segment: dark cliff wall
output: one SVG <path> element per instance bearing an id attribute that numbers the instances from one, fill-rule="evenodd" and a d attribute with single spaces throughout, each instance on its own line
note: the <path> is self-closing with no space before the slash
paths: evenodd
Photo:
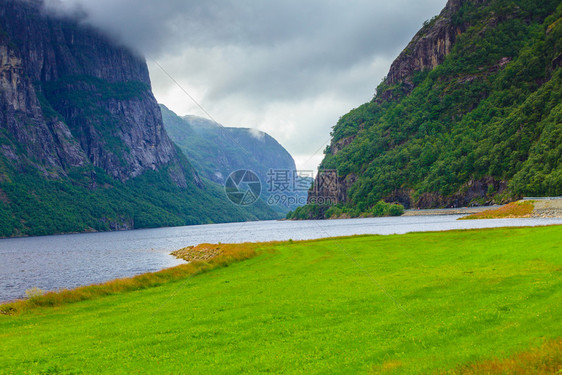
<path id="1" fill-rule="evenodd" d="M 476 4 L 483 4 L 489 0 L 449 0 L 442 12 L 433 19 L 427 22 L 424 26 L 413 38 L 404 50 L 392 64 L 386 79 L 387 84 L 392 85 L 404 82 L 408 91 L 412 91 L 414 84 L 411 79 L 414 72 L 433 69 L 442 63 L 451 50 L 458 36 L 464 32 L 471 25 L 464 23 L 457 23 L 454 19 L 463 4 L 469 3 Z"/>
<path id="2" fill-rule="evenodd" d="M 0 42 L 0 122 L 3 132 L 0 136 L 3 141 L 0 149 L 0 153 L 10 162 L 7 162 L 18 170 L 31 166 L 38 168 L 44 173 L 56 176 L 64 171 L 65 167 L 77 167 L 85 165 L 88 161 L 86 156 L 73 138 L 67 126 L 55 118 L 47 120 L 44 115 L 32 81 L 26 73 L 25 64 L 18 46 L 10 40 L 7 33 L 1 30 Z"/>
<path id="3" fill-rule="evenodd" d="M 110 40 L 101 33 L 72 19 L 56 17 L 45 13 L 40 0 L 0 0 L 0 237 L 91 231 L 100 231 L 279 218 L 263 201 L 251 207 L 239 207 L 228 201 L 222 187 L 209 182 L 204 184 L 180 149 L 171 142 L 163 126 L 161 112 L 151 91 L 149 76 L 145 60 Z"/>
<path id="4" fill-rule="evenodd" d="M 69 168 L 91 164 L 104 170 L 110 175 L 122 181 L 138 176 L 148 170 L 155 170 L 170 164 L 180 165 L 177 153 L 163 127 L 160 110 L 152 94 L 147 66 L 143 58 L 116 44 L 94 29 L 78 24 L 76 20 L 53 17 L 43 11 L 40 0 L 0 0 L 0 19 L 4 41 L 2 73 L 3 104 L 8 131 L 17 145 L 6 145 L 4 155 L 17 154 L 16 148 L 26 148 L 25 155 L 36 167 L 47 170 L 54 175 L 65 174 Z M 187 168 L 172 168 L 173 179 L 181 186 L 187 186 L 186 179 L 195 180 L 195 175 Z M 34 122 L 33 129 L 26 128 L 25 122 Z"/>

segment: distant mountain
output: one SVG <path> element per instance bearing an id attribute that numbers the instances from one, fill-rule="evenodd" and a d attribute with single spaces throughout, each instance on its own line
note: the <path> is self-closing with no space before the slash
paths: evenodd
<path id="1" fill-rule="evenodd" d="M 145 60 L 113 42 L 99 32 L 72 19 L 52 16 L 45 12 L 39 0 L 0 0 L 0 236 L 31 235 L 98 230 L 109 230 L 274 218 L 276 214 L 264 204 L 242 209 L 230 203 L 219 186 L 204 182 L 163 128 L 161 112 L 153 95 Z"/>
<path id="2" fill-rule="evenodd" d="M 210 120 L 195 116 L 180 117 L 163 105 L 160 105 L 163 116 L 164 125 L 172 140 L 177 144 L 197 170 L 205 177 L 220 184 L 224 184 L 229 175 L 238 170 L 251 170 L 260 178 L 262 185 L 262 197 L 266 202 L 273 195 L 281 194 L 295 200 L 286 205 L 282 202 L 270 201 L 277 211 L 284 212 L 299 206 L 293 202 L 300 200 L 302 206 L 306 201 L 306 194 L 312 180 L 298 180 L 301 186 L 297 189 L 294 185 L 296 166 L 292 156 L 272 137 L 266 133 L 254 129 L 226 127 Z M 288 172 L 289 182 L 288 190 L 283 191 L 279 188 L 281 176 L 284 172 Z"/>
<path id="3" fill-rule="evenodd" d="M 343 116 L 332 131 L 332 140 L 320 167 L 337 171 L 339 176 L 328 183 L 318 179 L 310 196 L 311 202 L 320 196 L 329 196 L 345 208 L 359 212 L 367 212 L 382 199 L 409 207 L 423 208 L 459 206 L 508 202 L 523 196 L 562 195 L 562 9 L 560 0 L 529 1 L 523 0 L 449 0 L 441 14 L 427 21 L 392 65 L 389 73 L 377 89 L 374 99 Z M 324 186 L 338 186 L 333 191 Z"/>

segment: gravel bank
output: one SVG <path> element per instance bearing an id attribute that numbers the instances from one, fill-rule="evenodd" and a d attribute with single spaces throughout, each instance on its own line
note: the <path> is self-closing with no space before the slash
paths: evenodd
<path id="1" fill-rule="evenodd" d="M 552 198 L 524 198 L 523 201 L 532 201 L 534 206 L 534 210 L 531 217 L 542 218 L 562 218 L 562 197 L 554 197 Z M 417 209 L 406 210 L 403 216 L 424 216 L 447 215 L 461 215 L 466 214 L 468 215 L 499 208 L 499 204 L 494 206 L 464 207 L 458 208 L 436 209 L 423 209 L 415 210 Z"/>
<path id="2" fill-rule="evenodd" d="M 465 207 L 458 208 L 436 209 L 414 209 L 406 210 L 403 216 L 425 216 L 448 215 L 452 215 L 473 214 L 481 212 L 492 209 L 500 208 L 501 206 L 496 205 L 494 206 Z"/>
<path id="3" fill-rule="evenodd" d="M 543 199 L 533 198 L 535 199 L 529 198 L 523 200 L 533 200 L 534 210 L 531 217 L 550 218 L 562 218 L 562 198 L 558 197 L 557 198 Z"/>

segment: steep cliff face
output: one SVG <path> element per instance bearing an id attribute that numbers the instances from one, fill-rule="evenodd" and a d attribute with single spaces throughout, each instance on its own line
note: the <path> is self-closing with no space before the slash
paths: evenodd
<path id="1" fill-rule="evenodd" d="M 409 93 L 415 87 L 412 78 L 414 73 L 426 70 L 432 70 L 442 63 L 451 50 L 458 36 L 465 32 L 470 25 L 466 23 L 456 22 L 455 17 L 463 5 L 468 3 L 477 4 L 483 4 L 489 0 L 450 0 L 440 14 L 431 20 L 426 22 L 421 30 L 414 36 L 412 40 L 405 49 L 393 63 L 386 78 L 387 85 L 393 85 L 404 83 L 404 89 Z M 388 98 L 390 91 L 387 91 L 378 98 L 379 100 Z"/>
<path id="2" fill-rule="evenodd" d="M 562 195 L 562 116 L 562 73 L 560 66 L 562 47 L 562 5 L 556 0 L 533 2 L 521 0 L 450 0 L 441 14 L 425 24 L 392 65 L 387 77 L 377 89 L 374 99 L 343 116 L 333 129 L 331 143 L 320 168 L 336 171 L 320 175 L 309 195 L 310 205 L 321 200 L 334 202 L 356 212 L 366 212 L 382 199 L 409 207 L 430 208 L 507 202 L 521 196 Z M 322 216 L 322 211 L 312 207 L 310 211 Z"/>
<path id="3" fill-rule="evenodd" d="M 161 112 L 151 91 L 149 76 L 145 60 L 110 40 L 98 31 L 83 25 L 76 19 L 62 18 L 45 13 L 40 0 L 0 0 L 0 237 L 88 231 L 100 231 L 279 218 L 265 203 L 243 208 L 230 203 L 221 186 L 208 183 L 204 184 L 181 150 L 171 142 L 163 126 Z"/>
<path id="4" fill-rule="evenodd" d="M 85 165 L 88 161 L 86 156 L 74 139 L 65 124 L 55 118 L 48 121 L 44 116 L 33 85 L 24 68 L 24 62 L 16 45 L 8 39 L 7 34 L 3 33 L 0 38 L 0 122 L 4 131 L 0 136 L 2 143 L 0 153 L 8 160 L 10 165 L 20 170 L 30 166 L 40 169 L 44 174 L 57 176 L 64 171 L 65 167 L 77 167 Z"/>
<path id="5" fill-rule="evenodd" d="M 91 164 L 102 169 L 115 178 L 124 181 L 137 176 L 148 170 L 155 170 L 170 164 L 180 165 L 177 154 L 163 127 L 159 108 L 152 94 L 147 67 L 144 59 L 117 45 L 95 30 L 78 24 L 76 20 L 62 18 L 47 14 L 39 0 L 0 0 L 0 20 L 4 34 L 2 82 L 5 111 L 12 124 L 9 132 L 27 152 L 18 156 L 37 160 L 33 164 L 55 175 L 68 172 L 68 168 Z M 173 167 L 173 178 L 180 186 L 187 187 L 186 177 L 192 181 L 195 177 L 190 171 Z M 32 130 L 25 127 L 26 122 L 33 121 L 36 125 Z"/>

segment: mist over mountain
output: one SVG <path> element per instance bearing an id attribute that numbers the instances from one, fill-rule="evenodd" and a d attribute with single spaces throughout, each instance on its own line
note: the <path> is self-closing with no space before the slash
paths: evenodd
<path id="1" fill-rule="evenodd" d="M 344 112 L 370 99 L 375 87 L 386 73 L 392 61 L 424 21 L 442 9 L 447 0 L 360 0 L 351 4 L 337 0 L 319 0 L 297 1 L 293 0 L 243 1 L 215 0 L 163 0 L 156 3 L 152 0 L 66 0 L 57 2 L 73 8 L 79 5 L 83 10 L 70 12 L 83 14 L 82 23 L 94 26 L 123 44 L 147 57 L 156 99 L 178 114 L 206 116 L 165 73 L 170 75 L 200 103 L 218 122 L 232 126 L 249 126 L 266 132 L 280 142 L 292 154 L 301 169 L 316 169 L 322 158 L 321 152 L 329 138 L 330 128 Z M 155 62 L 164 67 L 165 74 Z"/>
<path id="2" fill-rule="evenodd" d="M 0 235 L 4 236 L 94 230 L 126 229 L 277 217 L 266 205 L 243 209 L 230 203 L 219 185 L 205 183 L 180 150 L 173 144 L 164 128 L 160 109 L 152 93 L 147 66 L 143 58 L 92 28 L 71 17 L 59 17 L 43 10 L 41 1 L 29 0 L 22 1 L 0 0 L 0 163 Z"/>

